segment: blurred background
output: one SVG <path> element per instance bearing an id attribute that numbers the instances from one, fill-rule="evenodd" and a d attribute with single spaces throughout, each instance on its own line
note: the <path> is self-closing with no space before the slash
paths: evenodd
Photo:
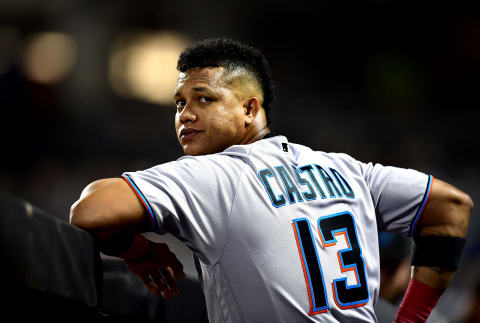
<path id="1" fill-rule="evenodd" d="M 443 11 L 449 15 L 432 14 L 431 8 L 422 9 L 392 1 L 317 3 L 280 2 L 268 0 L 244 1 L 172 1 L 0 0 L 0 95 L 1 127 L 0 189 L 24 199 L 62 220 L 68 221 L 69 210 L 85 186 L 96 179 L 119 176 L 125 171 L 138 170 L 179 158 L 182 154 L 175 135 L 173 121 L 175 111 L 171 98 L 177 77 L 176 60 L 181 50 L 192 41 L 208 37 L 231 37 L 259 47 L 269 60 L 277 89 L 277 100 L 274 105 L 272 128 L 292 140 L 318 150 L 347 153 L 359 160 L 417 169 L 449 182 L 470 194 L 475 202 L 479 201 L 480 163 L 477 140 L 479 111 L 480 35 L 480 17 L 452 4 Z M 437 310 L 449 321 L 460 320 L 476 300 L 480 259 L 480 225 L 478 210 L 474 209 L 468 241 L 461 268 L 448 292 L 442 298 Z M 191 256 L 183 248 L 179 253 L 188 262 Z M 187 264 L 187 275 L 195 276 L 193 267 Z"/>

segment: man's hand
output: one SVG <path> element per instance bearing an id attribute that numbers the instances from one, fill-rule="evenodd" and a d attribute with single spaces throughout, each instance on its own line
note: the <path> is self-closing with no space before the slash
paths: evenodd
<path id="1" fill-rule="evenodd" d="M 141 236 L 140 236 L 148 242 L 148 247 L 145 253 L 139 257 L 131 258 L 123 258 L 129 270 L 140 277 L 145 286 L 154 294 L 161 294 L 164 298 L 169 298 L 178 294 L 179 290 L 178 286 L 176 282 L 176 278 L 185 278 L 185 274 L 183 271 L 183 266 L 174 253 L 172 253 L 167 245 L 163 243 L 158 243 L 152 242 Z"/>

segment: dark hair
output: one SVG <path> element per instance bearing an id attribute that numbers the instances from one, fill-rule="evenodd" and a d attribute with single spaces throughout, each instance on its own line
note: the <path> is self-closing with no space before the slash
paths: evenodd
<path id="1" fill-rule="evenodd" d="M 267 118 L 267 124 L 270 124 L 270 109 L 275 97 L 273 84 L 267 61 L 264 55 L 258 49 L 246 44 L 227 38 L 218 38 L 214 39 L 207 39 L 195 42 L 182 51 L 179 58 L 177 68 L 181 72 L 185 72 L 193 68 L 216 67 L 222 67 L 228 70 L 233 70 L 236 68 L 244 68 L 255 77 L 261 86 L 263 92 L 264 100 L 262 105 L 265 110 Z"/>

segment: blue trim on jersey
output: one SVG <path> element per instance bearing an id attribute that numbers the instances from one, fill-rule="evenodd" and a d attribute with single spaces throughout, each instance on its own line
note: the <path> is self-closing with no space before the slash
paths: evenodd
<path id="1" fill-rule="evenodd" d="M 423 199 L 411 225 L 411 227 L 408 236 L 412 237 L 417 223 L 422 213 L 430 195 L 431 191 L 431 187 L 433 180 L 433 176 L 429 174 L 428 181 L 426 191 L 425 191 Z"/>
<path id="2" fill-rule="evenodd" d="M 154 226 L 154 232 L 158 232 L 158 225 L 157 220 L 151 207 L 148 201 L 144 195 L 133 180 L 127 173 L 123 177 L 128 181 L 138 194 L 142 199 L 152 220 L 152 222 Z"/>
<path id="3" fill-rule="evenodd" d="M 330 308 L 327 295 L 327 291 L 325 285 L 323 272 L 322 267 L 320 262 L 314 237 L 313 236 L 309 219 L 305 218 L 299 218 L 293 220 L 296 227 L 296 233 L 302 253 L 303 260 L 302 260 L 306 270 L 309 282 L 309 287 L 310 291 L 309 292 L 311 296 L 312 300 L 312 312 L 316 312 L 325 310 Z M 305 256 L 303 245 L 300 234 L 298 234 L 299 229 L 297 223 L 299 221 L 306 221 L 308 225 L 310 236 L 312 241 L 319 269 L 320 269 L 325 296 L 326 305 L 322 307 L 316 307 L 316 303 L 314 294 L 312 290 L 311 291 L 312 285 L 309 268 Z"/>

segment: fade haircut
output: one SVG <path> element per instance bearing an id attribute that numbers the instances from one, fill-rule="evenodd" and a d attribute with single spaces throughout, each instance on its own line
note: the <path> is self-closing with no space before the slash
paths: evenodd
<path id="1" fill-rule="evenodd" d="M 267 125 L 270 124 L 270 110 L 275 97 L 273 84 L 267 60 L 260 50 L 249 45 L 227 38 L 217 38 L 213 39 L 207 39 L 195 42 L 189 46 L 181 53 L 178 61 L 177 68 L 180 72 L 185 72 L 193 68 L 220 67 L 224 68 L 227 73 L 232 74 L 245 74 L 248 78 L 252 79 L 259 84 L 263 94 L 263 101 L 262 106 L 266 113 L 267 121 Z"/>

